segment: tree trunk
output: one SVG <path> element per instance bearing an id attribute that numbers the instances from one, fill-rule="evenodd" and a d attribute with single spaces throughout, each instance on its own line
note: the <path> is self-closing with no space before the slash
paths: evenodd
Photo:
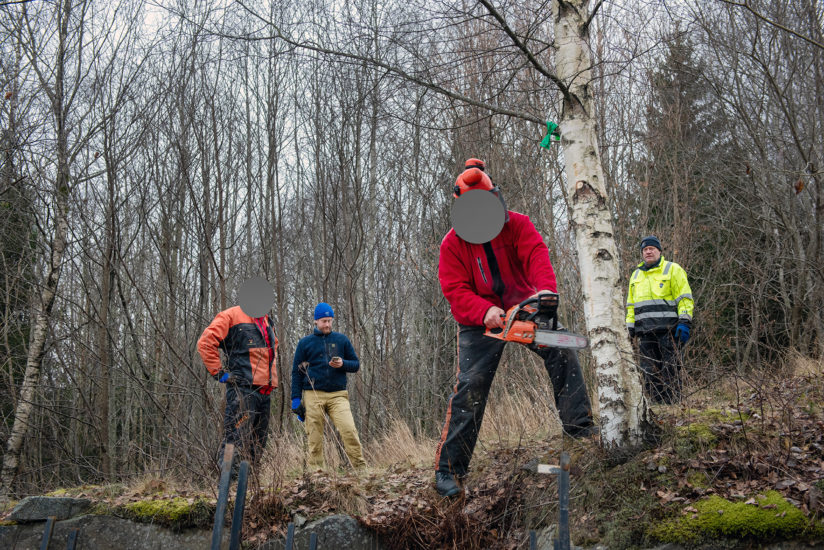
<path id="1" fill-rule="evenodd" d="M 586 321 L 596 373 L 602 440 L 606 445 L 621 445 L 639 443 L 648 420 L 647 403 L 643 396 L 640 376 L 632 360 L 632 349 L 624 325 L 624 294 L 619 267 L 619 258 L 607 198 L 599 152 L 594 107 L 590 94 L 592 62 L 588 42 L 588 29 L 585 23 L 589 13 L 588 0 L 553 0 L 557 76 L 567 87 L 562 100 L 560 125 L 566 178 L 565 191 L 574 229 L 579 260 Z"/>
<path id="2" fill-rule="evenodd" d="M 29 430 L 29 423 L 35 404 L 35 396 L 40 380 L 42 360 L 45 353 L 48 324 L 56 295 L 68 233 L 68 200 L 70 180 L 68 144 L 66 122 L 67 109 L 64 103 L 64 70 L 70 5 L 67 1 L 59 19 L 59 39 L 57 55 L 55 62 L 55 84 L 49 95 L 57 127 L 57 171 L 55 185 L 55 199 L 54 232 L 47 277 L 40 296 L 36 318 L 31 334 L 24 377 L 16 410 L 14 422 L 9 436 L 0 474 L 0 499 L 9 495 L 18 468 L 23 442 Z"/>

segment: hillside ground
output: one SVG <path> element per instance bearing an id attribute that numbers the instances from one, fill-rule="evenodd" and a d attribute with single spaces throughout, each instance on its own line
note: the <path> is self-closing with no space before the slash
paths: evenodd
<path id="1" fill-rule="evenodd" d="M 400 548 L 528 548 L 529 530 L 542 530 L 557 522 L 557 486 L 554 476 L 533 473 L 535 462 L 557 464 L 561 450 L 572 456 L 570 517 L 573 543 L 580 546 L 606 545 L 610 549 L 642 547 L 671 542 L 694 547 L 754 547 L 774 541 L 791 540 L 816 544 L 824 539 L 824 374 L 820 363 L 797 358 L 770 375 L 729 376 L 689 391 L 679 406 L 653 406 L 656 438 L 636 449 L 610 450 L 590 441 L 577 441 L 561 436 L 548 401 L 507 394 L 491 399 L 463 498 L 444 500 L 432 489 L 435 440 L 416 439 L 406 424 L 397 421 L 382 438 L 364 444 L 370 468 L 356 474 L 343 466 L 344 456 L 333 443 L 326 448 L 328 468 L 323 471 L 306 471 L 301 437 L 280 437 L 270 445 L 264 465 L 251 480 L 244 523 L 244 539 L 252 546 L 284 533 L 288 522 L 346 512 L 383 536 L 388 546 Z M 149 477 L 130 486 L 80 487 L 54 493 L 89 496 L 99 501 L 98 511 L 177 527 L 210 526 L 216 491 L 202 491 L 180 481 Z"/>

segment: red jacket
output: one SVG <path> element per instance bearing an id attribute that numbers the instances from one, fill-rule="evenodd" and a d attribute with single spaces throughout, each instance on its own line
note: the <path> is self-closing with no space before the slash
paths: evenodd
<path id="1" fill-rule="evenodd" d="M 223 350 L 226 360 L 226 365 L 224 369 L 240 379 L 240 383 L 257 386 L 269 386 L 277 387 L 278 380 L 275 365 L 275 358 L 278 342 L 267 317 L 262 318 L 267 332 L 266 338 L 257 325 L 254 319 L 244 313 L 239 305 L 219 312 L 209 326 L 205 329 L 197 343 L 198 350 L 209 373 L 214 376 L 222 369 L 220 350 Z"/>
<path id="2" fill-rule="evenodd" d="M 539 290 L 556 291 L 556 279 L 549 257 L 548 248 L 527 215 L 509 211 L 509 218 L 500 233 L 490 243 L 472 244 L 462 239 L 451 229 L 441 242 L 439 262 L 439 279 L 443 293 L 450 304 L 454 318 L 458 323 L 473 326 L 482 326 L 484 317 L 490 307 L 496 306 L 505 310 L 527 298 Z M 495 265 L 490 265 L 488 251 L 493 254 Z"/>

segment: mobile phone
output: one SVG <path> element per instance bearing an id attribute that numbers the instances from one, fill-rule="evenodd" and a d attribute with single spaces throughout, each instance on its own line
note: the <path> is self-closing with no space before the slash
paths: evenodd
<path id="1" fill-rule="evenodd" d="M 343 361 L 342 360 L 342 358 L 338 356 L 335 356 L 331 358 L 332 363 L 333 362 L 337 362 L 339 360 Z"/>

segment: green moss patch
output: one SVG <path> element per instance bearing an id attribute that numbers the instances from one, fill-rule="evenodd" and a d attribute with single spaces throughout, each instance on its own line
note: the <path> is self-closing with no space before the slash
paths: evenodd
<path id="1" fill-rule="evenodd" d="M 740 412 L 734 409 L 706 408 L 708 409 L 689 409 L 685 412 L 691 416 L 700 417 L 704 422 L 717 423 L 732 423 L 739 420 L 745 422 L 750 419 L 751 414 L 743 411 Z"/>
<path id="2" fill-rule="evenodd" d="M 125 489 L 125 485 L 118 483 L 106 485 L 85 485 L 69 488 L 58 488 L 46 494 L 45 496 L 54 497 L 83 497 L 97 499 L 113 498 L 122 495 Z"/>
<path id="3" fill-rule="evenodd" d="M 120 514 L 128 519 L 143 523 L 153 523 L 179 530 L 192 527 L 207 527 L 211 525 L 215 510 L 215 505 L 201 498 L 189 499 L 180 497 L 171 499 L 147 500 L 128 504 L 121 507 Z"/>
<path id="4" fill-rule="evenodd" d="M 821 526 L 811 523 L 800 510 L 785 500 L 778 492 L 770 491 L 764 495 L 760 495 L 745 502 L 731 502 L 715 495 L 711 496 L 683 509 L 681 517 L 665 521 L 649 529 L 649 535 L 654 539 L 669 543 L 688 544 L 714 539 L 752 539 L 763 541 L 779 539 L 790 540 L 806 537 L 820 537 L 824 531 Z"/>
<path id="5" fill-rule="evenodd" d="M 645 542 L 645 536 L 649 526 L 664 517 L 666 513 L 660 506 L 653 487 L 666 487 L 676 484 L 670 470 L 665 473 L 659 473 L 658 468 L 650 469 L 647 464 L 651 458 L 647 455 L 639 455 L 623 464 L 600 471 L 594 471 L 572 481 L 573 499 L 578 490 L 585 491 L 579 509 L 592 510 L 592 524 L 576 529 L 576 544 L 591 544 L 598 542 L 610 548 L 620 549 L 637 547 Z"/>
<path id="6" fill-rule="evenodd" d="M 684 426 L 680 426 L 676 428 L 676 437 L 674 443 L 674 449 L 679 457 L 684 458 L 690 457 L 697 453 L 713 447 L 717 441 L 717 438 L 708 425 L 703 423 L 694 423 Z"/>

